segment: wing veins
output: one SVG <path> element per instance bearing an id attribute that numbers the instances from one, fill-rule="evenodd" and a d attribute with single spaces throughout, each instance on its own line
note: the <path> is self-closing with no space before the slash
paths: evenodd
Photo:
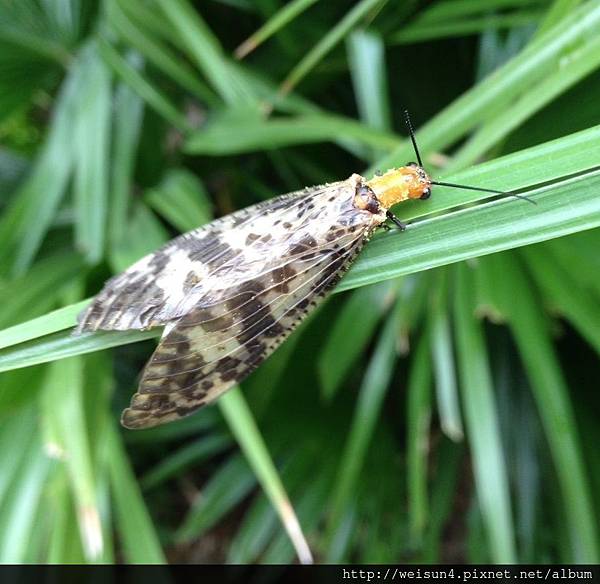
<path id="1" fill-rule="evenodd" d="M 293 308 L 294 308 L 307 297 L 311 291 L 303 296 L 268 327 L 262 330 L 244 343 L 215 360 L 210 363 L 219 361 L 234 354 L 252 341 L 263 334 L 273 326 L 280 321 L 283 316 Z M 183 374 L 201 370 L 206 364 L 202 366 L 177 372 L 151 376 L 144 376 L 141 381 L 168 378 Z M 283 296 L 289 296 L 294 294 L 301 288 L 310 283 L 321 274 L 328 267 L 326 265 L 312 277 L 304 282 L 289 293 L 280 295 L 275 299 L 279 299 Z M 228 341 L 233 337 L 229 337 L 221 342 L 207 347 L 203 347 L 203 350 L 214 348 Z M 181 357 L 174 357 L 176 358 L 157 361 L 154 363 L 161 364 L 172 361 L 177 361 Z M 333 277 L 339 273 L 336 269 L 324 282 L 323 286 Z M 192 351 L 186 354 L 186 359 L 198 354 L 198 351 Z M 353 248 L 349 248 L 342 257 L 346 257 Z M 267 317 L 266 313 L 257 323 L 261 322 Z M 179 391 L 197 384 L 193 384 L 184 388 L 178 388 Z M 214 372 L 214 369 L 205 376 L 205 377 Z"/>
<path id="2" fill-rule="evenodd" d="M 260 294 L 270 291 L 283 284 L 288 283 L 292 280 L 300 277 L 320 262 L 312 264 L 305 269 L 267 288 L 261 290 Z M 262 277 L 266 274 L 290 265 L 292 263 L 298 261 L 302 261 L 298 258 L 292 258 L 285 263 L 272 268 L 252 277 L 250 281 Z M 208 310 L 229 301 L 240 297 L 243 293 L 239 293 L 235 295 L 223 298 L 212 304 L 202 307 Z M 193 327 L 214 321 L 222 317 L 224 315 L 219 315 L 212 318 L 200 320 L 189 324 L 181 323 L 181 326 L 186 328 Z M 220 330 L 221 332 L 227 330 L 233 326 L 243 323 L 247 319 L 253 315 L 247 315 L 243 320 L 237 321 L 228 327 Z M 178 340 L 166 341 L 165 339 L 164 345 L 175 345 L 185 341 Z M 257 296 L 255 295 L 243 304 L 239 305 L 236 309 L 243 308 Z M 288 293 L 283 293 L 265 306 L 269 306 L 276 300 L 282 296 L 294 294 L 290 292 Z M 353 238 L 355 240 L 360 239 L 360 235 Z M 354 241 L 350 246 L 350 250 L 354 245 Z M 338 240 L 332 240 L 332 244 Z M 252 294 L 250 291 L 246 294 Z M 321 270 L 317 275 L 323 271 Z"/>
<path id="3" fill-rule="evenodd" d="M 286 311 L 268 327 L 264 329 L 246 342 L 245 345 L 254 340 L 280 321 L 292 308 L 294 308 L 308 296 L 308 294 L 303 296 L 292 306 Z M 193 369 L 182 371 L 175 373 L 156 376 L 144 376 L 142 379 L 142 383 L 146 380 L 162 379 L 193 372 L 201 370 L 204 367 L 198 367 Z M 213 362 L 218 362 L 225 358 L 233 355 L 245 347 L 239 344 L 236 348 L 224 355 L 220 356 L 218 360 Z M 184 387 L 179 387 L 173 392 L 165 392 L 165 394 L 181 392 L 198 385 L 200 383 L 196 382 Z M 329 275 L 322 285 L 321 288 L 325 286 L 329 281 L 337 275 L 337 271 Z M 216 372 L 216 366 L 204 375 L 205 379 Z M 195 352 L 189 354 L 192 355 L 197 353 Z M 310 280 L 305 281 L 310 283 Z M 296 291 L 300 288 L 299 286 Z M 231 368 L 227 370 L 228 372 Z"/>

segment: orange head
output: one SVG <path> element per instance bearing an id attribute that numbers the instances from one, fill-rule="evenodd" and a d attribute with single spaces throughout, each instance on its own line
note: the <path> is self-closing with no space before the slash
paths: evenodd
<path id="1" fill-rule="evenodd" d="M 407 166 L 391 169 L 384 173 L 374 177 L 365 183 L 375 194 L 381 206 L 387 209 L 400 202 L 410 199 L 426 199 L 430 197 L 431 193 L 431 186 L 432 182 L 425 170 L 415 163 L 409 163 Z"/>

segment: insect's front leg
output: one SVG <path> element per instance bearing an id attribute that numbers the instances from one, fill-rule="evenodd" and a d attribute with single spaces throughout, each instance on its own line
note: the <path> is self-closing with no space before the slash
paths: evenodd
<path id="1" fill-rule="evenodd" d="M 386 213 L 387 218 L 401 231 L 405 231 L 407 227 L 405 223 L 401 222 L 392 212 L 388 210 Z M 384 228 L 388 228 L 385 230 L 389 230 L 389 226 L 384 226 Z"/>

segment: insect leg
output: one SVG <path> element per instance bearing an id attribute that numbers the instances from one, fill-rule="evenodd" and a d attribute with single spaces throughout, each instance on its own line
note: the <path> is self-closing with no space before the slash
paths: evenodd
<path id="1" fill-rule="evenodd" d="M 398 219 L 392 212 L 388 210 L 386 213 L 387 218 L 395 225 L 397 226 L 400 231 L 402 231 L 406 230 L 406 224 L 405 224 Z"/>

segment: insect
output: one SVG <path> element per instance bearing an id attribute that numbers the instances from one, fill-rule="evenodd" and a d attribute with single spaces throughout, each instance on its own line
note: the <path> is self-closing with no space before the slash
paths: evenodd
<path id="1" fill-rule="evenodd" d="M 140 260 L 123 273 L 107 281 L 103 289 L 80 315 L 76 332 L 139 329 L 164 326 L 164 331 L 157 347 L 144 369 L 139 386 L 121 420 L 126 428 L 148 428 L 187 416 L 215 399 L 258 367 L 338 282 L 374 231 L 390 220 L 403 230 L 404 226 L 388 209 L 405 200 L 429 198 L 432 185 L 461 186 L 433 181 L 424 170 L 409 122 L 410 134 L 419 162 L 392 169 L 369 180 L 355 173 L 345 180 L 284 195 L 233 213 L 178 237 Z"/>

